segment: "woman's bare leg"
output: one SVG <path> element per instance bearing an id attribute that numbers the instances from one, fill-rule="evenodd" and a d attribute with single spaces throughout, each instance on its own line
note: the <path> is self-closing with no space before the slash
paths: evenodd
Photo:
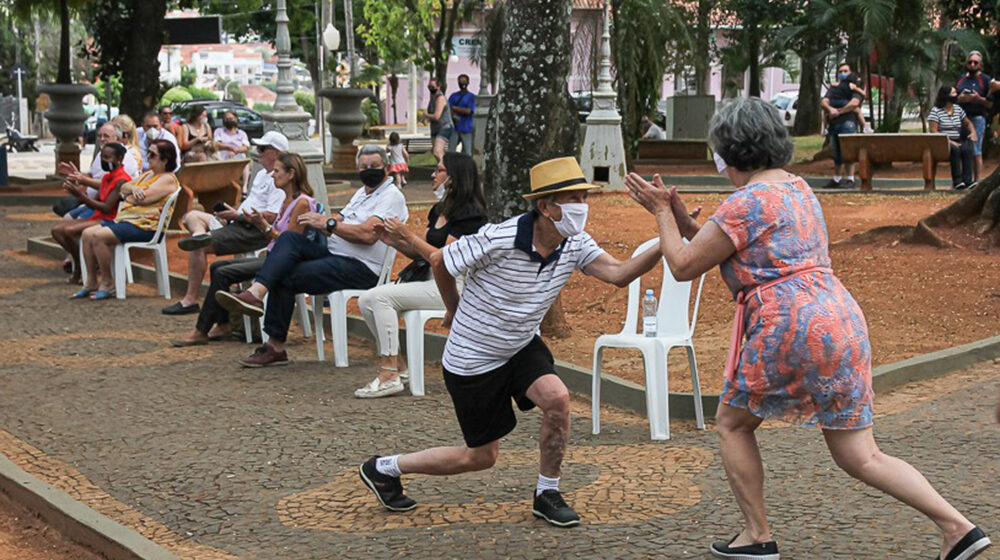
<path id="1" fill-rule="evenodd" d="M 772 540 L 766 516 L 763 487 L 764 483 L 764 474 L 762 461 L 755 433 L 762 420 L 744 409 L 720 404 L 716 415 L 717 429 L 721 437 L 720 451 L 724 467 L 735 498 L 744 518 L 745 527 L 733 542 L 732 547 L 767 542 Z"/>

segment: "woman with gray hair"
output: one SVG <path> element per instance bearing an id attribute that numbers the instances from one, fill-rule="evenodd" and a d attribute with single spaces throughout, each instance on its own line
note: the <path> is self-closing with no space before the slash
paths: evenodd
<path id="1" fill-rule="evenodd" d="M 776 418 L 805 426 L 820 427 L 835 462 L 847 473 L 917 509 L 937 524 L 944 535 L 939 558 L 946 560 L 970 559 L 991 544 L 985 534 L 949 504 L 912 465 L 881 452 L 872 434 L 873 400 L 869 336 L 862 310 L 831 270 L 827 231 L 821 206 L 806 181 L 781 169 L 791 160 L 793 147 L 775 109 L 758 98 L 736 100 L 724 106 L 710 123 L 709 138 L 720 174 L 724 172 L 737 189 L 702 227 L 689 215 L 675 188 L 666 188 L 658 176 L 650 183 L 633 173 L 625 179 L 631 196 L 657 217 L 661 249 L 673 275 L 680 281 L 692 280 L 717 265 L 738 304 L 723 388 L 716 418 L 723 464 L 746 526 L 734 539 L 712 543 L 711 554 L 723 558 L 779 560 L 779 554 L 766 519 L 763 488 L 764 470 L 754 430 L 767 418 Z"/>

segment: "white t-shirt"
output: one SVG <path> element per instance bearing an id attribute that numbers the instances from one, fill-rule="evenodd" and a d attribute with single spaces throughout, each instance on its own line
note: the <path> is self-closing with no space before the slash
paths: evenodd
<path id="1" fill-rule="evenodd" d="M 248 194 L 246 198 L 240 205 L 238 209 L 241 213 L 245 211 L 248 213 L 253 209 L 263 212 L 280 213 L 282 204 L 285 198 L 285 192 L 275 186 L 271 173 L 262 168 L 254 178 Z"/>
<path id="2" fill-rule="evenodd" d="M 606 252 L 585 232 L 569 238 L 555 251 L 544 259 L 534 250 L 533 241 L 534 211 L 509 219 L 499 224 L 487 224 L 475 234 L 465 235 L 442 249 L 446 268 L 454 276 L 466 275 L 464 287 L 445 347 L 442 363 L 449 372 L 458 375 L 481 375 L 500 367 L 529 343 L 537 332 L 543 318 L 574 270 L 584 268 Z"/>
<path id="3" fill-rule="evenodd" d="M 369 195 L 363 186 L 353 195 L 350 201 L 340 212 L 344 218 L 344 224 L 363 224 L 374 215 L 380 218 L 395 218 L 404 222 L 408 220 L 408 211 L 403 193 L 393 183 L 390 177 Z M 381 240 L 371 245 L 349 242 L 338 236 L 335 229 L 328 239 L 328 249 L 330 253 L 355 258 L 361 261 L 377 275 L 381 270 L 387 247 Z"/>
<path id="4" fill-rule="evenodd" d="M 149 146 L 149 140 L 145 130 L 141 127 L 137 130 L 138 136 L 138 141 L 140 148 L 142 159 L 143 170 L 149 170 L 147 153 Z M 181 164 L 180 152 L 176 137 L 170 131 L 165 128 L 161 128 L 158 139 L 167 140 L 174 146 L 177 151 L 175 172 L 180 168 Z"/>

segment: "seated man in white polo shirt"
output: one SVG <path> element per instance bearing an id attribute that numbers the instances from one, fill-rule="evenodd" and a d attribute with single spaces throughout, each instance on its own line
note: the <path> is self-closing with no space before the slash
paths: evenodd
<path id="1" fill-rule="evenodd" d="M 444 381 L 452 398 L 466 446 L 433 448 L 411 454 L 373 457 L 360 466 L 360 476 L 384 507 L 397 512 L 413 509 L 417 504 L 403 493 L 400 477 L 403 473 L 446 475 L 492 468 L 499 452 L 499 440 L 515 428 L 516 419 L 511 400 L 523 411 L 537 406 L 544 412 L 540 436 L 540 471 L 533 499 L 533 514 L 558 527 L 579 525 L 579 516 L 566 504 L 557 488 L 569 430 L 569 392 L 555 373 L 553 357 L 537 333 L 542 319 L 575 269 L 621 288 L 656 265 L 662 255 L 657 247 L 624 262 L 603 251 L 584 230 L 588 210 L 587 193 L 596 186 L 588 184 L 574 157 L 547 160 L 531 169 L 531 192 L 524 197 L 536 202 L 535 210 L 498 224 L 488 224 L 474 234 L 464 236 L 431 255 L 432 269 L 446 307 L 445 325 L 452 325 L 443 356 Z M 460 300 L 455 277 L 467 275 Z"/>
<path id="2" fill-rule="evenodd" d="M 362 185 L 341 212 L 329 218 L 317 213 L 303 214 L 298 221 L 328 237 L 328 239 L 318 238 L 321 243 L 311 240 L 308 235 L 287 231 L 279 237 L 250 288 L 236 295 L 223 291 L 216 292 L 216 300 L 227 310 L 257 317 L 264 315 L 264 330 L 270 338 L 249 357 L 239 362 L 246 367 L 278 366 L 288 364 L 285 343 L 288 329 L 294 310 L 296 293 L 325 294 L 345 289 L 368 289 L 376 285 L 388 248 L 379 238 L 375 226 L 390 217 L 404 222 L 409 218 L 404 196 L 387 175 L 387 157 L 383 147 L 366 144 L 359 149 L 356 160 Z M 264 295 L 268 295 L 266 313 L 262 302 Z"/>
<path id="3" fill-rule="evenodd" d="M 203 279 L 208 266 L 207 257 L 209 253 L 219 255 L 236 255 L 256 251 L 267 246 L 270 241 L 267 235 L 248 221 L 244 215 L 256 211 L 262 214 L 267 223 L 272 224 L 280 212 L 286 193 L 275 186 L 272 176 L 274 165 L 280 155 L 288 151 L 289 146 L 287 138 L 279 132 L 269 131 L 262 138 L 253 140 L 258 148 L 258 161 L 262 168 L 255 176 L 245 199 L 236 210 L 223 203 L 212 209 L 212 213 L 196 210 L 192 210 L 183 216 L 182 221 L 191 235 L 179 241 L 178 248 L 189 252 L 188 285 L 183 299 L 162 309 L 164 315 L 182 315 L 198 313 L 200 309 L 198 302 Z"/>

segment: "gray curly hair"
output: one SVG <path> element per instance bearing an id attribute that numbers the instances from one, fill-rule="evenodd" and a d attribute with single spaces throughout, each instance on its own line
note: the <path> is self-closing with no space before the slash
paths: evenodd
<path id="1" fill-rule="evenodd" d="M 742 171 L 777 168 L 787 165 L 791 160 L 794 147 L 775 107 L 759 98 L 738 98 L 724 104 L 711 120 L 709 126 L 709 141 L 713 149 L 728 165 Z"/>

